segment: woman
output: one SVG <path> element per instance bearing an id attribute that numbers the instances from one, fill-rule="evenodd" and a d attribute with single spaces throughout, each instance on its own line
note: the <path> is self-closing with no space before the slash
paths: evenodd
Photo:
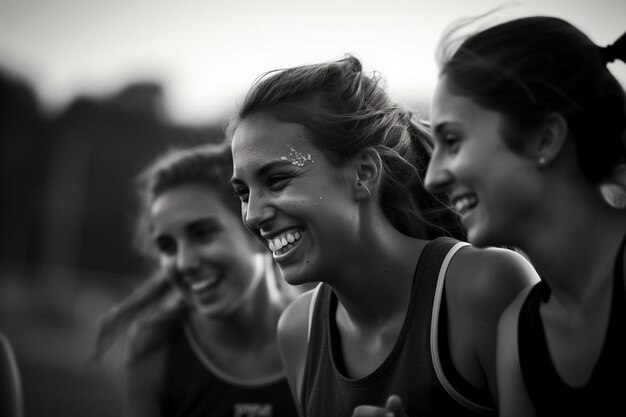
<path id="1" fill-rule="evenodd" d="M 265 415 L 292 417 L 296 412 L 285 377 L 276 342 L 276 327 L 278 318 L 291 297 L 277 291 L 274 264 L 242 224 L 239 215 L 239 202 L 233 195 L 229 180 L 232 173 L 232 160 L 229 145 L 213 145 L 168 153 L 157 160 L 141 175 L 139 184 L 144 210 L 140 229 L 150 251 L 157 256 L 159 267 L 153 277 L 106 317 L 99 340 L 99 354 L 122 329 L 135 322 L 129 353 L 125 416 L 232 416 Z"/>
<path id="2" fill-rule="evenodd" d="M 254 85 L 228 126 L 228 135 L 232 141 L 234 168 L 232 184 L 241 201 L 242 217 L 249 229 L 269 248 L 286 281 L 292 285 L 321 282 L 319 287 L 300 296 L 286 309 L 279 323 L 279 345 L 292 392 L 303 416 L 362 416 L 393 411 L 399 416 L 455 415 L 468 416 L 493 413 L 495 386 L 495 344 L 497 320 L 503 308 L 536 277 L 532 268 L 520 255 L 506 249 L 476 249 L 446 235 L 460 235 L 456 216 L 423 188 L 422 182 L 430 152 L 420 141 L 428 134 L 410 113 L 390 101 L 376 78 L 365 75 L 358 59 L 350 56 L 338 61 L 297 67 L 266 75 Z"/>
<path id="3" fill-rule="evenodd" d="M 626 371 L 624 263 L 626 231 L 626 212 L 608 204 L 599 189 L 608 183 L 620 184 L 611 175 L 624 171 L 618 168 L 625 159 L 626 100 L 623 89 L 607 68 L 607 62 L 626 57 L 626 36 L 605 49 L 596 45 L 578 29 L 563 20 L 550 17 L 527 17 L 499 24 L 469 37 L 454 51 L 454 29 L 441 43 L 441 73 L 431 106 L 430 116 L 436 144 L 425 183 L 432 192 L 445 192 L 460 213 L 472 245 L 509 245 L 522 249 L 541 275 L 541 282 L 522 293 L 504 313 L 499 326 L 498 377 L 501 416 L 566 415 L 623 415 L 626 411 L 622 397 L 626 387 L 622 377 Z"/>

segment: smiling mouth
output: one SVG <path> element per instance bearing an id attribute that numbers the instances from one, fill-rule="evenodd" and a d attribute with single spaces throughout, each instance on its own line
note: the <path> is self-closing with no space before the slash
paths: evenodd
<path id="1" fill-rule="evenodd" d="M 200 279 L 188 280 L 187 285 L 190 291 L 194 293 L 197 293 L 209 290 L 218 285 L 219 279 L 217 274 L 212 274 L 207 276 Z"/>
<path id="2" fill-rule="evenodd" d="M 474 195 L 464 195 L 454 199 L 452 203 L 457 211 L 462 215 L 464 215 L 470 211 L 478 205 L 478 198 Z"/>
<path id="3" fill-rule="evenodd" d="M 268 245 L 274 256 L 278 256 L 283 255 L 288 252 L 295 247 L 300 239 L 303 235 L 303 232 L 300 230 L 291 230 L 281 234 L 271 239 L 267 239 Z"/>

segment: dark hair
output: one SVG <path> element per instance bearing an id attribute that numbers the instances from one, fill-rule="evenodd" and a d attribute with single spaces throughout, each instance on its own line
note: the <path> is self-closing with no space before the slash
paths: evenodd
<path id="1" fill-rule="evenodd" d="M 141 206 L 138 218 L 137 237 L 140 250 L 150 256 L 155 255 L 154 250 L 148 240 L 149 232 L 149 209 L 156 198 L 164 192 L 175 187 L 191 183 L 206 186 L 216 191 L 228 208 L 240 217 L 240 202 L 234 195 L 230 182 L 232 171 L 232 160 L 229 143 L 181 149 L 171 149 L 158 158 L 136 178 L 136 187 Z M 98 361 L 120 334 L 127 330 L 129 326 L 140 319 L 144 319 L 143 324 L 150 325 L 153 330 L 152 336 L 140 350 L 132 352 L 131 361 L 143 356 L 160 344 L 172 329 L 171 325 L 188 313 L 189 307 L 177 293 L 165 271 L 157 268 L 156 272 L 139 286 L 124 300 L 110 309 L 101 319 L 93 356 Z"/>
<path id="2" fill-rule="evenodd" d="M 624 89 L 608 69 L 606 63 L 618 58 L 624 61 L 626 56 L 626 36 L 622 37 L 610 47 L 603 48 L 596 45 L 581 31 L 566 21 L 552 17 L 537 16 L 518 19 L 496 25 L 467 37 L 455 51 L 457 40 L 453 37 L 468 24 L 467 20 L 451 26 L 444 34 L 438 51 L 441 76 L 445 75 L 449 87 L 454 93 L 470 98 L 482 106 L 501 113 L 506 117 L 508 125 L 504 133 L 509 146 L 518 152 L 523 149 L 523 133 L 531 131 L 542 123 L 549 114 L 558 113 L 563 116 L 576 143 L 582 172 L 592 183 L 598 183 L 610 176 L 613 170 L 626 156 L 625 130 L 626 126 L 626 101 Z"/>
<path id="3" fill-rule="evenodd" d="M 455 213 L 444 205 L 439 197 L 426 191 L 423 181 L 432 150 L 430 137 L 427 126 L 419 122 L 413 114 L 390 100 L 380 83 L 382 78 L 375 72 L 371 77 L 364 74 L 361 63 L 356 57 L 348 55 L 343 59 L 331 62 L 300 66 L 266 73 L 255 82 L 238 110 L 231 118 L 227 127 L 227 137 L 231 139 L 240 121 L 254 114 L 262 112 L 270 113 L 279 120 L 301 124 L 309 131 L 317 146 L 328 155 L 333 163 L 340 164 L 360 151 L 371 147 L 380 155 L 383 166 L 381 189 L 381 206 L 384 213 L 394 227 L 410 236 L 426 238 L 447 235 L 463 238 L 464 234 Z"/>

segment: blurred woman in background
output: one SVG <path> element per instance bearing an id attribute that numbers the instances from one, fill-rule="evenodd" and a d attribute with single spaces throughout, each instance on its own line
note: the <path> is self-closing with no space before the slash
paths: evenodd
<path id="1" fill-rule="evenodd" d="M 116 336 L 132 324 L 127 365 L 127 386 L 125 396 L 125 415 L 130 417 L 179 416 L 237 416 L 258 415 L 293 417 L 297 413 L 291 397 L 279 355 L 276 338 L 276 325 L 282 311 L 295 294 L 294 287 L 280 286 L 273 261 L 244 226 L 240 217 L 240 208 L 229 182 L 232 172 L 230 146 L 210 145 L 201 147 L 170 152 L 156 160 L 139 178 L 139 189 L 144 211 L 140 219 L 140 232 L 150 252 L 158 257 L 158 267 L 155 273 L 131 295 L 108 313 L 103 321 L 97 344 L 96 356 L 100 357 Z"/>

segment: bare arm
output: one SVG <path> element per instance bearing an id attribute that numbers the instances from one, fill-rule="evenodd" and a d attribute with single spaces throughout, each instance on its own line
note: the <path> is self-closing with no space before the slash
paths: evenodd
<path id="1" fill-rule="evenodd" d="M 539 276 L 529 262 L 519 254 L 510 250 L 495 248 L 480 249 L 467 247 L 460 250 L 452 260 L 446 279 L 446 296 L 449 322 L 448 327 L 450 353 L 455 367 L 466 380 L 479 390 L 490 392 L 495 404 L 498 404 L 498 397 L 496 373 L 496 352 L 498 321 L 502 313 L 521 291 L 539 281 Z"/>
<path id="2" fill-rule="evenodd" d="M 4 335 L 0 334 L 0 415 L 8 417 L 23 417 L 23 394 L 21 380 L 16 358 L 11 345 L 8 339 Z"/>
<path id="3" fill-rule="evenodd" d="M 300 296 L 285 309 L 280 318 L 278 324 L 278 343 L 282 361 L 284 366 L 291 392 L 296 404 L 300 416 L 304 415 L 301 406 L 301 395 L 308 342 L 309 308 L 313 291 L 308 291 Z"/>
<path id="4" fill-rule="evenodd" d="M 500 402 L 499 413 L 500 417 L 520 417 L 527 416 L 531 417 L 535 415 L 534 409 L 526 392 L 521 372 L 518 351 L 518 339 L 517 335 L 519 311 L 529 291 L 525 289 L 505 311 L 500 318 L 498 329 L 497 356 L 497 369 L 498 387 Z"/>

